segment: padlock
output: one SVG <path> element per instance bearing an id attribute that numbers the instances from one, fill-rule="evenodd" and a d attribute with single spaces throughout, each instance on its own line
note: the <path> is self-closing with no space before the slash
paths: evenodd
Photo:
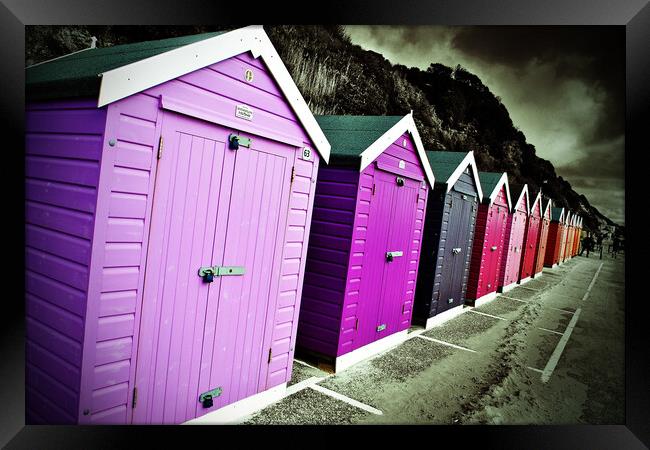
<path id="1" fill-rule="evenodd" d="M 234 134 L 230 134 L 229 139 L 229 149 L 234 150 L 240 149 L 239 148 L 239 136 L 238 136 Z"/>
<path id="2" fill-rule="evenodd" d="M 209 408 L 213 406 L 213 399 L 212 395 L 205 395 L 203 399 L 202 406 L 205 408 Z"/>

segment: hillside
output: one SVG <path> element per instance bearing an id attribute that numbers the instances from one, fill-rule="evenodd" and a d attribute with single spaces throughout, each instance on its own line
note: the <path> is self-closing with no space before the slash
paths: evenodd
<path id="1" fill-rule="evenodd" d="M 381 55 L 352 44 L 341 26 L 264 26 L 314 114 L 358 114 L 391 115 L 405 114 L 412 110 L 426 148 L 431 150 L 474 151 L 480 170 L 493 171 L 507 171 L 514 183 L 527 183 L 534 188 L 543 187 L 543 192 L 558 204 L 579 212 L 584 218 L 584 226 L 593 229 L 604 223 L 614 224 L 592 206 L 584 196 L 575 192 L 568 181 L 557 175 L 551 162 L 537 156 L 534 146 L 527 142 L 524 134 L 514 126 L 506 108 L 475 75 L 459 66 L 453 68 L 432 62 L 426 71 L 392 64 Z M 87 47 L 91 36 L 98 37 L 98 47 L 216 30 L 221 27 L 209 26 L 182 27 L 66 26 L 28 27 L 26 31 L 26 63 L 34 63 Z"/>

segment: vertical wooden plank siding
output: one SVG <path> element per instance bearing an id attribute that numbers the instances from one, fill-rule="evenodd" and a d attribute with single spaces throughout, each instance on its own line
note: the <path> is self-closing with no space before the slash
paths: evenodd
<path id="1" fill-rule="evenodd" d="M 26 417 L 28 423 L 76 423 L 81 379 L 82 351 L 97 195 L 99 180 L 106 109 L 97 109 L 94 100 L 69 101 L 33 103 L 26 107 L 25 162 L 25 251 L 26 273 L 25 277 L 26 335 Z"/>
<path id="2" fill-rule="evenodd" d="M 517 282 L 522 260 L 524 240 L 527 218 L 526 201 L 527 203 L 527 195 L 525 192 L 519 203 L 515 206 L 515 210 L 508 215 L 508 223 L 506 227 L 504 239 L 502 262 L 500 268 L 498 287 L 508 286 L 513 283 Z"/>

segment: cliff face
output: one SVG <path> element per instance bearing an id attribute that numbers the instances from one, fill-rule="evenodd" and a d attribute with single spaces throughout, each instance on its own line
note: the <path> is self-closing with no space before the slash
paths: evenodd
<path id="1" fill-rule="evenodd" d="M 351 114 L 400 115 L 412 111 L 426 148 L 431 150 L 474 151 L 480 169 L 487 171 L 507 171 L 514 183 L 526 183 L 534 189 L 540 188 L 559 205 L 570 208 L 583 216 L 585 227 L 593 229 L 604 223 L 614 224 L 588 202 L 584 196 L 575 192 L 567 181 L 557 175 L 552 164 L 536 155 L 535 147 L 527 142 L 524 134 L 514 126 L 507 110 L 498 97 L 494 96 L 478 77 L 459 66 L 453 68 L 432 62 L 426 71 L 392 64 L 381 55 L 352 44 L 341 26 L 264 26 L 301 92 L 315 114 Z M 91 35 L 98 38 L 98 47 L 216 30 L 224 27 L 206 26 L 181 27 L 69 26 L 28 26 L 26 30 L 27 65 L 88 47 Z"/>

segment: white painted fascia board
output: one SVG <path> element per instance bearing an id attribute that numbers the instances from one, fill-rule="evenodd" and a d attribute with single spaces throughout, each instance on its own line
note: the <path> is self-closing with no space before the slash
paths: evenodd
<path id="1" fill-rule="evenodd" d="M 101 78 L 98 107 L 101 107 L 152 87 L 248 51 L 256 58 L 262 58 L 323 159 L 328 163 L 331 147 L 270 40 L 260 25 L 252 25 L 225 33 L 153 56 L 100 74 Z"/>
<path id="2" fill-rule="evenodd" d="M 507 172 L 503 172 L 502 175 L 489 197 L 490 201 L 489 204 L 491 205 L 494 201 L 500 190 L 502 186 L 505 186 L 506 195 L 508 204 L 508 210 L 512 212 L 512 203 L 510 195 L 508 180 L 507 176 Z"/>
<path id="3" fill-rule="evenodd" d="M 543 217 L 543 214 L 541 201 L 542 197 L 541 194 L 541 190 L 540 190 L 535 198 L 535 199 L 532 206 L 530 210 L 532 213 L 539 203 L 540 214 L 540 217 Z"/>
<path id="4" fill-rule="evenodd" d="M 542 213 L 542 217 L 546 217 L 548 215 L 549 220 L 553 219 L 552 218 L 552 213 L 551 209 L 552 205 L 552 201 L 550 198 L 546 205 Z"/>
<path id="5" fill-rule="evenodd" d="M 526 195 L 526 207 L 527 215 L 530 214 L 530 205 L 528 197 L 528 191 L 527 184 L 524 184 L 524 186 L 514 206 L 513 207 L 513 212 L 515 211 L 522 200 L 522 199 L 525 193 Z"/>
<path id="6" fill-rule="evenodd" d="M 431 188 L 433 189 L 435 181 L 434 175 L 429 163 L 420 137 L 413 119 L 412 114 L 407 114 L 361 153 L 360 173 L 369 165 L 389 146 L 394 142 L 405 132 L 409 132 L 413 140 L 424 171 Z"/>
<path id="7" fill-rule="evenodd" d="M 482 202 L 483 198 L 483 194 L 478 172 L 477 166 L 473 152 L 474 151 L 469 151 L 465 157 L 459 165 L 449 177 L 446 181 L 447 187 L 447 193 L 451 190 L 453 186 L 462 174 L 467 166 L 470 165 L 472 170 L 474 181 L 478 191 L 479 197 L 478 202 Z"/>

